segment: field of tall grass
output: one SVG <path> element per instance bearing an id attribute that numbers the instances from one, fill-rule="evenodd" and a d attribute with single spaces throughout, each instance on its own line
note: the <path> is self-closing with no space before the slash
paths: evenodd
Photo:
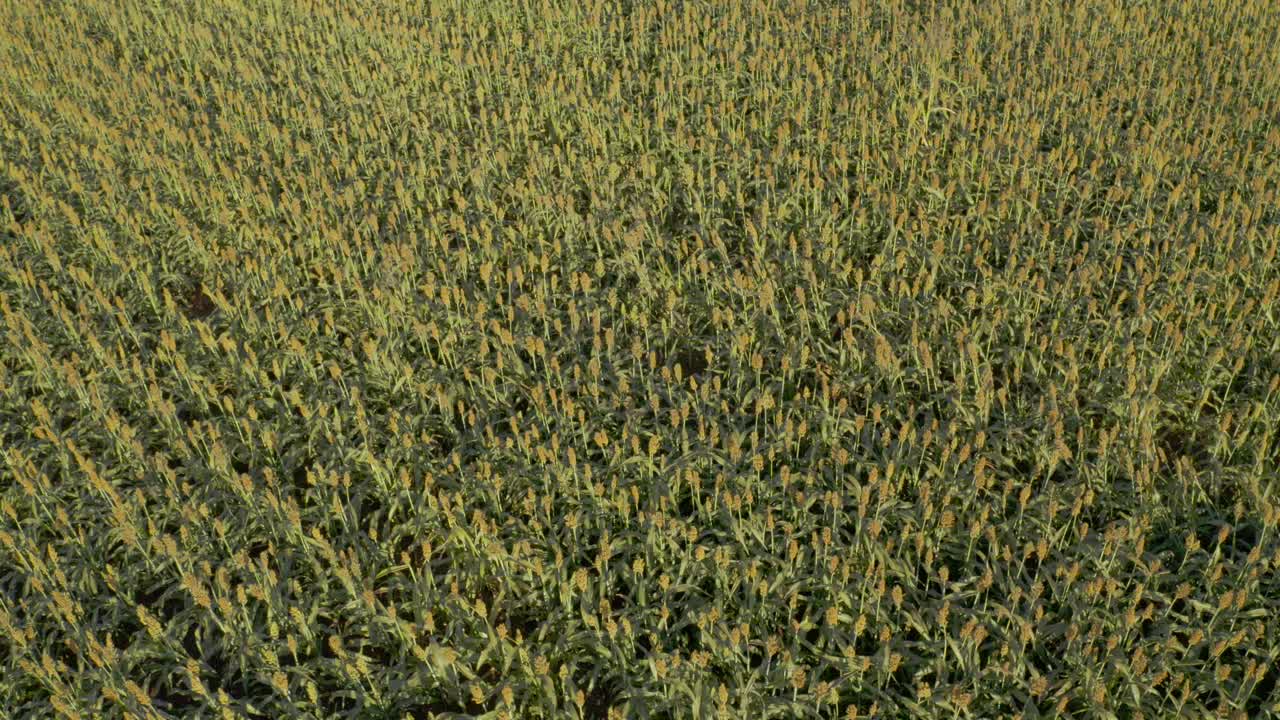
<path id="1" fill-rule="evenodd" d="M 364 0 L 0 1 L 0 718 L 634 720 L 983 718 L 1137 720 L 1280 717 L 1280 309 L 1280 6 L 1269 0 L 939 0 Z"/>

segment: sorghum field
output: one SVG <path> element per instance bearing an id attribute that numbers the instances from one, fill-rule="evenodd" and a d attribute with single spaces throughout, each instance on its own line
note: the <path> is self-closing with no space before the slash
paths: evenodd
<path id="1" fill-rule="evenodd" d="M 0 0 L 0 718 L 429 719 L 1097 718 L 1101 720 L 1280 716 L 1280 257 L 1280 6 L 1269 0 L 894 1 L 868 0 L 200 0 Z"/>

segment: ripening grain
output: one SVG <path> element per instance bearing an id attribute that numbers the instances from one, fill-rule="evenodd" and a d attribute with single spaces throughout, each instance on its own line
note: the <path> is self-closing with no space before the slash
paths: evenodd
<path id="1" fill-rule="evenodd" d="M 1259 718 L 1280 715 L 1280 493 L 1280 73 L 1280 8 L 1265 0 L 905 2 L 490 1 L 0 2 L 0 716 L 19 718 L 443 718 L 615 720 L 753 718 Z"/>

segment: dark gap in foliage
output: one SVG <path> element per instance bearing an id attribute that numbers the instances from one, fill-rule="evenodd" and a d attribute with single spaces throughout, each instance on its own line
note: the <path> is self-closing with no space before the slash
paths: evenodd
<path id="1" fill-rule="evenodd" d="M 869 657 L 881 652 L 881 648 L 878 637 L 876 637 L 874 632 L 869 629 L 857 635 L 852 644 L 857 655 L 865 657 Z M 868 623 L 872 622 L 871 616 L 868 614 Z"/>
<path id="2" fill-rule="evenodd" d="M 1164 567 L 1175 568 L 1179 567 L 1183 562 L 1185 554 L 1184 535 L 1180 534 L 1177 525 L 1164 520 L 1153 527 L 1146 546 L 1146 551 L 1159 559 Z M 1173 608 L 1178 611 L 1185 603 L 1181 600 L 1173 603 Z"/>
<path id="3" fill-rule="evenodd" d="M 184 310 L 188 318 L 202 319 L 208 317 L 214 313 L 216 306 L 212 299 L 207 293 L 203 283 L 199 278 L 194 278 L 189 281 L 189 285 L 184 294 L 185 305 Z"/>
<path id="4" fill-rule="evenodd" d="M 199 659 L 203 656 L 202 647 L 202 642 L 198 632 L 199 625 L 196 623 L 191 623 L 183 634 L 181 640 L 181 644 L 185 653 L 192 658 Z"/>
<path id="5" fill-rule="evenodd" d="M 390 668 L 393 664 L 393 653 L 387 646 L 379 642 L 365 641 L 357 646 L 356 651 L 367 657 L 371 668 Z M 401 649 L 395 655 L 403 655 L 405 650 Z M 386 638 L 390 642 L 395 642 L 393 638 Z"/>
<path id="6" fill-rule="evenodd" d="M 1047 153 L 1057 148 L 1061 142 L 1061 134 L 1054 129 L 1047 129 L 1041 134 L 1037 143 L 1036 150 L 1042 153 Z"/>
<path id="7" fill-rule="evenodd" d="M 474 701 L 474 699 L 468 696 L 466 700 L 466 712 L 472 716 L 476 716 L 484 714 L 488 712 L 489 708 L 487 703 L 478 703 Z"/>
<path id="8" fill-rule="evenodd" d="M 525 366 L 528 370 L 536 372 L 540 369 L 537 358 L 525 348 L 523 344 L 518 344 L 513 348 L 509 349 L 508 352 L 514 352 L 516 359 Z"/>
<path id="9" fill-rule="evenodd" d="M 222 689 L 237 700 L 243 699 L 252 702 L 256 698 L 272 697 L 273 689 L 265 682 L 254 676 L 251 668 L 240 669 L 237 662 L 237 666 L 222 674 Z M 239 691 L 238 695 L 232 692 L 233 688 Z"/>
<path id="10" fill-rule="evenodd" d="M 319 657 L 326 660 L 338 660 L 339 656 L 335 653 L 330 645 L 325 639 L 329 633 L 320 628 L 315 631 L 316 644 L 319 649 Z"/>
<path id="11" fill-rule="evenodd" d="M 268 550 L 269 546 L 268 541 L 259 539 L 261 540 L 253 540 L 245 549 L 246 555 L 254 561 L 265 552 Z"/>
<path id="12" fill-rule="evenodd" d="M 176 585 L 167 583 L 157 584 L 150 589 L 139 592 L 135 598 L 135 603 L 145 607 L 160 620 L 162 626 L 167 619 L 180 613 L 185 608 L 185 603 Z"/>
<path id="13" fill-rule="evenodd" d="M 376 521 L 383 516 L 386 508 L 382 495 L 380 487 L 370 479 L 363 482 L 353 482 L 352 488 L 356 490 L 351 494 L 350 506 L 356 519 L 357 527 L 367 532 L 368 528 L 376 526 Z"/>
<path id="14" fill-rule="evenodd" d="M 143 631 L 142 624 L 131 611 L 115 628 L 112 635 L 116 649 L 123 654 L 133 645 L 136 638 L 142 636 Z"/>
<path id="15" fill-rule="evenodd" d="M 998 238 L 989 244 L 986 256 L 981 258 L 980 262 L 983 261 L 992 268 L 1001 269 L 1008 267 L 1011 260 L 1014 256 L 1010 243 L 1002 239 Z"/>
<path id="16" fill-rule="evenodd" d="M 914 587 L 919 588 L 922 593 L 928 593 L 928 597 L 940 596 L 940 591 L 938 579 L 936 577 L 936 564 L 938 560 L 936 554 L 932 565 L 926 566 L 923 557 L 916 562 L 913 567 L 913 571 Z"/>
<path id="17" fill-rule="evenodd" d="M 196 423 L 202 421 L 206 418 L 203 411 L 192 406 L 192 404 L 186 402 L 182 402 L 177 405 L 176 416 L 180 423 L 190 428 Z"/>
<path id="18" fill-rule="evenodd" d="M 828 661 L 823 663 L 818 671 L 813 675 L 816 682 L 826 682 L 832 684 L 838 681 L 842 674 L 840 668 Z"/>
<path id="19" fill-rule="evenodd" d="M 830 329 L 829 340 L 833 345 L 839 345 L 842 341 L 844 330 L 848 327 L 848 323 L 843 323 L 839 322 L 841 314 L 837 312 L 830 315 L 827 324 Z"/>
<path id="20" fill-rule="evenodd" d="M 307 475 L 309 471 L 313 471 L 316 461 L 314 456 L 308 456 L 300 461 L 285 475 L 289 478 L 290 484 L 294 489 L 305 493 L 309 486 L 307 479 Z"/>
<path id="21" fill-rule="evenodd" d="M 1230 552 L 1240 557 L 1247 556 L 1260 542 L 1263 529 L 1256 520 L 1248 520 L 1234 527 L 1228 539 L 1227 546 Z"/>
<path id="22" fill-rule="evenodd" d="M 618 613 L 627 607 L 628 594 L 624 592 L 617 592 L 610 596 L 609 601 L 610 607 L 614 613 Z M 617 583 L 626 589 L 624 580 Z"/>
<path id="23" fill-rule="evenodd" d="M 1023 570 L 1026 572 L 1027 576 L 1031 578 L 1035 577 L 1041 566 L 1042 561 L 1038 553 L 1034 553 L 1030 555 L 1023 557 L 1021 561 Z M 959 576 L 954 574 L 954 567 L 952 577 L 953 579 Z"/>
<path id="24" fill-rule="evenodd" d="M 1155 433 L 1155 443 L 1158 451 L 1162 452 L 1170 472 L 1176 472 L 1175 468 L 1182 457 L 1189 458 L 1197 470 L 1202 470 L 1210 465 L 1212 461 L 1211 454 L 1195 430 L 1182 427 L 1163 427 Z"/>
<path id="25" fill-rule="evenodd" d="M 585 694 L 585 701 L 582 712 L 585 720 L 606 720 L 609 709 L 615 706 L 621 698 L 621 683 L 614 675 L 610 674 L 594 682 Z"/>
<path id="26" fill-rule="evenodd" d="M 754 672 L 761 670 L 765 664 L 766 658 L 766 654 L 761 643 L 756 642 L 750 645 L 746 654 L 746 658 L 745 667 Z"/>
<path id="27" fill-rule="evenodd" d="M 703 373 L 709 366 L 706 357 L 705 351 L 690 347 L 678 349 L 673 355 L 671 367 L 679 366 L 683 378 L 696 377 Z"/>
<path id="28" fill-rule="evenodd" d="M 637 656 L 642 658 L 647 656 L 652 653 L 653 647 L 648 634 L 646 633 L 636 635 L 635 642 L 638 651 Z"/>
<path id="29" fill-rule="evenodd" d="M 1080 692 L 1074 692 L 1068 702 L 1065 710 L 1063 716 L 1068 717 L 1074 717 L 1083 716 L 1094 708 L 1092 701 L 1082 696 Z"/>
<path id="30" fill-rule="evenodd" d="M 1062 461 L 1060 460 L 1054 468 L 1053 472 L 1049 475 L 1048 482 L 1054 485 L 1068 485 L 1076 476 L 1073 465 L 1070 461 Z"/>
<path id="31" fill-rule="evenodd" d="M 1219 718 L 1224 717 L 1228 718 L 1233 717 L 1229 706 L 1226 701 L 1224 693 L 1218 692 L 1211 695 L 1204 700 L 1204 707 L 1208 712 L 1207 717 L 1212 717 Z"/>
<path id="32" fill-rule="evenodd" d="M 171 679 L 167 679 L 152 689 L 151 699 L 154 706 L 159 710 L 171 713 L 183 713 L 184 716 L 195 713 L 202 703 L 193 695 Z"/>
<path id="33" fill-rule="evenodd" d="M 1253 687 L 1246 700 L 1245 707 L 1245 717 L 1256 718 L 1266 717 L 1273 707 L 1277 697 L 1277 677 L 1280 673 L 1275 667 L 1268 668 L 1265 676 Z"/>
<path id="34" fill-rule="evenodd" d="M 805 632 L 804 641 L 807 645 L 816 646 L 822 638 L 822 629 L 816 626 Z"/>
<path id="35" fill-rule="evenodd" d="M 1239 479 L 1224 472 L 1224 468 L 1215 457 L 1214 464 L 1214 472 L 1209 476 L 1213 479 L 1209 488 L 1214 507 L 1220 509 L 1224 516 L 1233 514 L 1238 503 L 1245 499 L 1245 488 L 1242 487 Z"/>
<path id="36" fill-rule="evenodd" d="M 452 577 L 453 571 L 453 561 L 449 554 L 446 553 L 437 555 L 434 551 L 432 558 L 428 560 L 428 563 L 432 576 L 440 578 Z"/>
<path id="37" fill-rule="evenodd" d="M 678 626 L 675 630 L 676 647 L 691 652 L 700 649 L 700 633 L 696 625 L 691 620 Z M 673 615 L 677 613 L 679 609 L 673 608 Z"/>
<path id="38" fill-rule="evenodd" d="M 446 458 L 451 455 L 457 446 L 455 439 L 456 435 L 451 435 L 446 432 L 436 432 L 427 434 L 432 442 L 435 455 L 440 458 Z"/>
<path id="39" fill-rule="evenodd" d="M 794 507 L 816 521 L 819 527 L 826 513 L 825 504 L 822 497 L 822 489 L 816 489 L 812 491 L 805 491 L 805 498 L 803 504 L 796 507 L 793 494 L 797 492 L 797 487 L 793 484 L 788 492 L 792 495 L 792 502 Z M 767 476 L 773 476 L 774 469 L 767 465 L 764 472 Z"/>
<path id="40" fill-rule="evenodd" d="M 1217 545 L 1217 537 L 1220 531 L 1223 526 L 1223 522 L 1212 520 L 1202 520 L 1198 521 L 1192 521 L 1191 526 L 1194 533 L 1200 545 L 1201 552 L 1209 553 L 1213 553 Z"/>
<path id="41" fill-rule="evenodd" d="M 467 417 L 468 413 L 458 413 L 454 407 L 449 413 L 449 425 L 452 431 L 452 436 L 446 436 L 451 444 L 450 448 L 461 445 L 466 445 L 468 440 L 474 437 L 474 430 Z M 479 419 L 479 414 L 477 410 L 476 415 L 477 423 Z"/>
<path id="42" fill-rule="evenodd" d="M 1271 361 L 1261 361 L 1255 356 L 1248 356 L 1240 371 L 1236 373 L 1225 383 L 1218 384 L 1214 390 L 1214 394 L 1220 399 L 1219 406 L 1227 406 L 1230 401 L 1238 402 L 1247 399 L 1263 399 L 1271 374 L 1275 372 Z M 1250 393 L 1252 387 L 1257 387 L 1254 391 Z"/>
<path id="43" fill-rule="evenodd" d="M 810 367 L 803 367 L 794 371 L 790 382 L 784 385 L 781 399 L 784 404 L 791 403 L 804 396 L 807 390 L 811 396 L 815 396 L 821 391 L 816 371 Z"/>
<path id="44" fill-rule="evenodd" d="M 524 417 L 530 410 L 532 406 L 527 393 L 522 392 L 515 395 L 509 416 L 519 419 Z M 499 425 L 505 425 L 509 428 L 504 419 Z"/>
<path id="45" fill-rule="evenodd" d="M 513 637 L 518 633 L 528 640 L 533 640 L 538 634 L 548 615 L 545 609 L 528 606 L 520 605 L 511 610 L 507 620 Z"/>
<path id="46" fill-rule="evenodd" d="M 1123 520 L 1116 515 L 1122 512 L 1122 508 L 1114 506 L 1108 503 L 1097 502 L 1083 508 L 1078 521 L 1089 524 L 1089 534 L 1086 541 L 1091 543 L 1102 537 L 1107 528 L 1122 524 Z M 1113 489 L 1117 486 L 1122 486 L 1119 480 L 1106 491 L 1114 493 L 1111 497 L 1124 497 L 1128 499 L 1132 497 L 1132 492 L 1119 492 Z"/>
<path id="47" fill-rule="evenodd" d="M 350 717 L 350 713 L 355 709 L 355 702 L 343 688 L 334 686 L 328 681 L 317 682 L 319 693 L 319 708 L 323 717 Z M 431 717 L 429 714 L 423 717 Z"/>
<path id="48" fill-rule="evenodd" d="M 210 692 L 215 694 L 220 689 L 224 690 L 233 700 L 241 698 L 240 685 L 236 681 L 240 679 L 238 672 L 231 667 L 231 663 L 227 657 L 227 653 L 236 649 L 234 641 L 225 637 L 223 647 L 211 653 L 207 648 L 210 638 L 198 637 L 195 642 L 204 651 L 200 654 L 191 654 L 192 657 L 206 666 L 207 672 L 202 673 L 202 677 Z"/>

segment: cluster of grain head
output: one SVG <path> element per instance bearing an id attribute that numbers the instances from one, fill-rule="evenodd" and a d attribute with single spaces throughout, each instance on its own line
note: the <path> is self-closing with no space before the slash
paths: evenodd
<path id="1" fill-rule="evenodd" d="M 1097 711 L 1121 717 L 1261 716 L 1275 707 L 1280 512 L 1273 490 L 1280 459 L 1280 330 L 1272 307 L 1280 294 L 1280 146 L 1273 44 L 1280 17 L 1271 3 L 1029 3 L 630 2 L 210 3 L 181 7 L 89 0 L 67 8 L 13 2 L 0 9 L 0 586 L 0 705 L 23 717 L 426 717 L 448 713 L 508 718 L 977 717 Z"/>

